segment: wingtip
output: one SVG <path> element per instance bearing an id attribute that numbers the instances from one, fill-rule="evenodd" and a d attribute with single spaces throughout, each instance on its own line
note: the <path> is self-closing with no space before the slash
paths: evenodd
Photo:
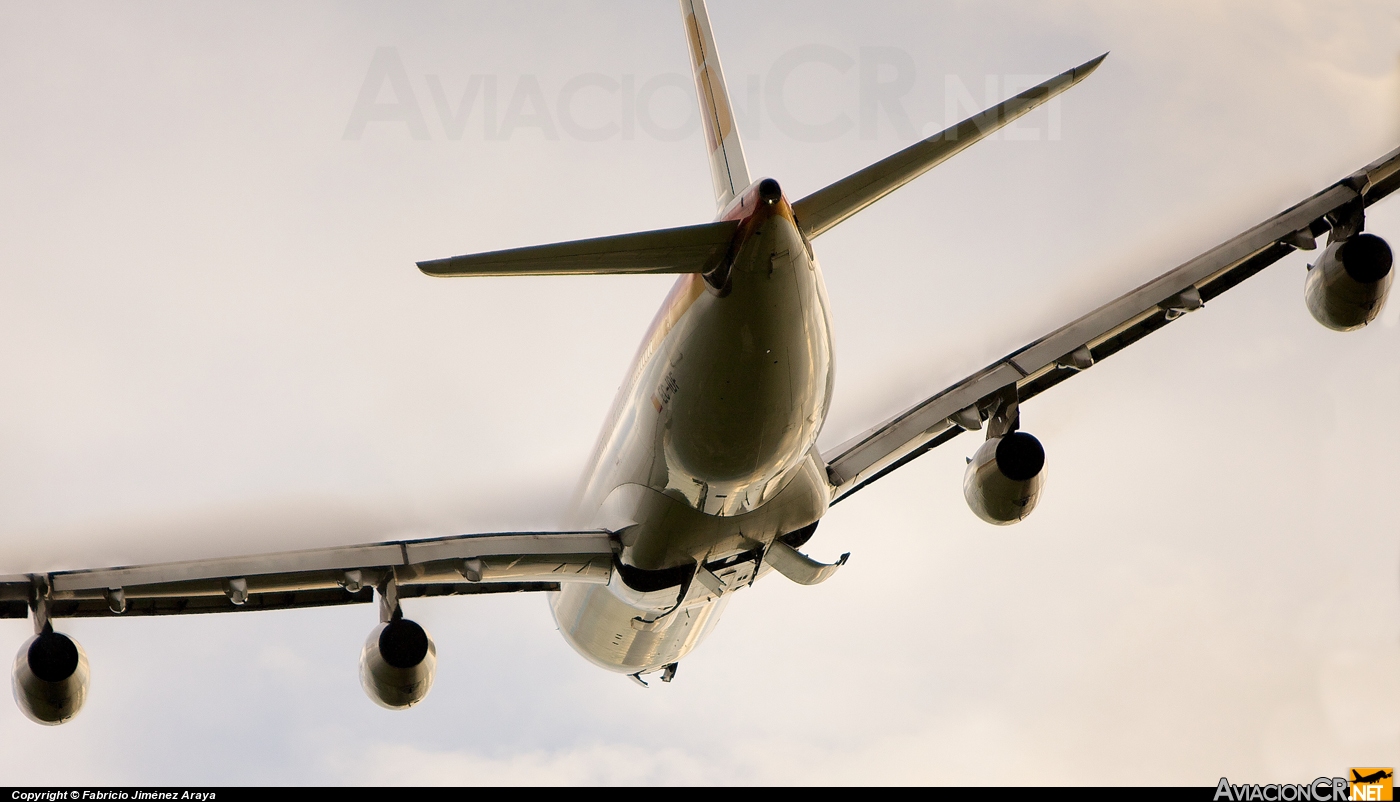
<path id="1" fill-rule="evenodd" d="M 1074 69 L 1073 74 L 1074 80 L 1080 80 L 1095 71 L 1098 67 L 1108 56 L 1110 52 L 1106 52 L 1099 56 Z"/>

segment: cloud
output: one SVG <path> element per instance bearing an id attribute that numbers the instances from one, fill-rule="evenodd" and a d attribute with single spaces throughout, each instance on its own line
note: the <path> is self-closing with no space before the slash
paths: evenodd
<path id="1" fill-rule="evenodd" d="M 88 708 L 69 726 L 39 729 L 0 705 L 0 765 L 14 782 L 535 784 L 1213 782 L 1223 773 L 1255 781 L 1308 778 L 1400 749 L 1393 684 L 1400 613 L 1392 483 L 1400 468 L 1395 301 L 1381 325 L 1347 337 L 1317 328 L 1301 305 L 1303 256 L 1293 256 L 1194 314 L 1027 404 L 1024 424 L 1047 444 L 1051 479 L 1034 517 L 1006 531 L 978 524 L 959 497 L 963 458 L 978 442 L 964 435 L 834 508 L 809 547 L 819 556 L 854 553 L 835 580 L 813 589 L 769 579 L 741 593 L 671 685 L 643 690 L 572 655 L 538 597 L 416 600 L 409 610 L 437 639 L 440 676 L 427 702 L 401 715 L 374 708 L 357 686 L 355 658 L 376 617 L 371 607 L 195 618 L 63 622 L 89 653 L 95 678 Z M 412 81 L 464 87 L 472 74 L 537 75 L 547 88 L 582 73 L 658 75 L 687 69 L 675 8 L 643 2 L 591 8 L 463 5 L 180 7 L 151 20 L 139 7 L 97 4 L 66 14 L 35 6 L 0 8 L 0 101 L 3 105 L 0 266 L 0 566 L 9 571 L 201 556 L 557 523 L 640 335 L 669 285 L 663 277 L 434 281 L 414 270 L 414 259 L 702 221 L 712 212 L 701 140 L 505 141 L 413 137 L 370 126 L 359 142 L 340 138 L 375 49 L 398 46 Z M 902 47 L 920 71 L 909 105 L 916 123 L 942 113 L 944 78 L 1046 72 L 1112 50 L 1102 69 L 1064 98 L 1061 140 L 983 142 L 817 241 L 837 325 L 837 397 L 823 442 L 836 442 L 1329 183 L 1395 146 L 1400 111 L 1391 9 L 1362 3 L 1343 15 L 1302 4 L 1032 4 L 728 5 L 712 7 L 727 75 L 764 75 L 776 55 L 799 44 Z M 901 147 L 887 126 L 879 138 L 795 143 L 770 130 L 746 144 L 751 167 L 800 195 Z M 1368 229 L 1400 237 L 1400 200 L 1373 207 Z M 22 643 L 30 623 L 3 621 L 0 643 Z M 803 104 L 842 103 L 799 81 Z"/>
<path id="2" fill-rule="evenodd" d="M 534 785 L 539 786 L 705 784 L 715 781 L 715 774 L 702 759 L 675 749 L 655 751 L 624 744 L 596 744 L 552 752 L 534 750 L 495 757 L 471 752 L 431 752 L 392 743 L 377 743 L 361 751 L 352 762 L 332 759 L 330 771 L 351 784 L 376 785 L 430 785 L 459 786 Z"/>

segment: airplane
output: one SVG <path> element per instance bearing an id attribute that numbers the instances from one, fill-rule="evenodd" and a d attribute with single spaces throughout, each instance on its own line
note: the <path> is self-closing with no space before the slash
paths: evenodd
<path id="1" fill-rule="evenodd" d="M 369 697 L 384 708 L 403 709 L 423 701 L 432 686 L 437 648 L 424 629 L 403 614 L 404 599 L 506 592 L 545 592 L 563 638 L 587 660 L 643 684 L 651 677 L 674 681 L 679 662 L 711 632 L 732 595 L 774 572 L 805 586 L 824 582 L 845 563 L 820 564 L 801 551 L 830 507 L 964 432 L 985 432 L 964 476 L 964 496 L 973 512 L 992 525 L 1011 525 L 1032 514 L 1044 486 L 1046 454 L 1039 440 L 1022 429 L 1021 405 L 1208 302 L 1296 250 L 1320 250 L 1305 283 L 1304 302 L 1321 325 L 1341 331 L 1358 330 L 1378 317 L 1392 281 L 1392 253 L 1385 241 L 1365 231 L 1365 210 L 1400 186 L 1400 150 L 1396 150 L 1205 253 L 1023 347 L 829 451 L 815 447 L 834 393 L 830 307 L 813 241 L 856 213 L 1087 78 L 1104 61 L 1101 55 L 800 199 L 790 200 L 776 180 L 750 176 L 703 0 L 680 0 L 715 192 L 716 218 L 708 224 L 420 262 L 421 271 L 432 277 L 677 274 L 676 284 L 655 318 L 619 391 L 580 488 L 575 516 L 568 531 L 486 533 L 206 560 L 0 577 L 0 617 L 32 618 L 35 633 L 17 655 L 13 685 L 20 710 L 39 724 L 60 724 L 78 714 L 88 694 L 89 666 L 81 646 L 54 626 L 64 618 L 191 614 L 377 603 L 379 619 L 362 648 L 360 678 Z"/>
<path id="2" fill-rule="evenodd" d="M 1352 782 L 1355 783 L 1367 784 L 1376 783 L 1382 780 L 1393 777 L 1393 772 L 1387 772 L 1383 768 L 1362 777 L 1354 768 L 1352 771 L 1353 777 Z"/>

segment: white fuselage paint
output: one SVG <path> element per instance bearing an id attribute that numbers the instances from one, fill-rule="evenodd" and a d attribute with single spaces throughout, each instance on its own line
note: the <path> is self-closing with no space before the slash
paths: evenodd
<path id="1" fill-rule="evenodd" d="M 823 278 L 785 200 L 770 181 L 766 198 L 755 182 L 720 214 L 720 219 L 741 220 L 727 283 L 718 291 L 697 273 L 680 277 L 649 330 L 606 423 L 578 499 L 575 525 L 619 533 L 623 549 L 609 585 L 568 585 L 550 597 L 555 620 L 568 642 L 589 660 L 611 670 L 629 673 L 654 671 L 683 657 L 710 631 L 730 593 L 751 582 L 762 569 L 760 555 L 773 539 L 816 522 L 826 511 L 832 491 L 814 444 L 829 407 L 833 379 L 830 316 Z M 692 579 L 697 565 L 706 565 L 722 584 L 718 591 Z"/>

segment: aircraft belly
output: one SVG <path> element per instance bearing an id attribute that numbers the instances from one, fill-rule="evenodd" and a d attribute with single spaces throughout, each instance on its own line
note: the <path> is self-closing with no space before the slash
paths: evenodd
<path id="1" fill-rule="evenodd" d="M 616 487 L 629 483 L 643 484 L 673 495 L 707 514 L 734 515 L 752 511 L 773 497 L 815 442 L 829 404 L 832 381 L 830 320 L 820 273 L 791 221 L 774 215 L 749 238 L 736 256 L 726 293 L 703 290 L 704 278 L 683 276 L 668 301 L 649 338 L 618 403 L 579 503 L 579 519 L 587 519 Z"/>
<path id="2" fill-rule="evenodd" d="M 621 532 L 624 562 L 649 571 L 703 563 L 713 568 L 712 574 L 723 587 L 718 593 L 693 580 L 652 591 L 640 591 L 627 585 L 616 568 L 608 585 L 567 585 L 551 596 L 551 606 L 559 629 L 571 646 L 595 664 L 622 673 L 650 672 L 677 661 L 695 647 L 715 625 L 730 596 L 770 570 L 758 558 L 775 537 L 796 530 L 820 518 L 828 506 L 829 489 L 820 460 L 813 449 L 776 496 L 757 510 L 737 516 L 719 516 L 700 512 L 682 501 L 642 484 L 626 484 L 616 489 L 602 506 L 593 525 Z"/>
<path id="3" fill-rule="evenodd" d="M 638 622 L 647 613 L 619 598 L 606 586 L 567 585 L 559 592 L 551 594 L 551 607 L 560 632 L 571 646 L 593 663 L 609 670 L 624 673 L 650 672 L 677 662 L 698 645 L 713 628 L 728 600 L 728 596 L 717 597 L 710 596 L 691 602 L 650 624 Z M 670 595 L 673 601 L 678 591 L 673 588 Z"/>
<path id="4" fill-rule="evenodd" d="M 818 277 L 794 228 L 778 217 L 767 224 L 771 231 L 754 237 L 738 255 L 726 296 L 708 295 L 693 307 L 665 375 L 659 380 L 659 444 L 666 474 L 664 485 L 659 485 L 660 476 L 649 477 L 652 485 L 686 498 L 698 511 L 729 516 L 756 509 L 768 500 L 814 443 L 828 402 L 830 343 L 817 288 Z"/>
<path id="5" fill-rule="evenodd" d="M 831 399 L 832 379 L 830 316 L 820 272 L 785 205 L 749 217 L 725 281 L 718 286 L 695 274 L 680 277 L 655 320 L 615 404 L 578 503 L 576 523 L 618 533 L 623 547 L 609 585 L 567 586 L 550 598 L 560 631 L 573 648 L 598 665 L 624 673 L 650 672 L 681 659 L 714 625 L 729 595 L 767 570 L 760 557 L 774 538 L 818 521 L 829 504 L 831 487 L 814 445 Z M 665 588 L 642 593 L 623 580 L 627 569 L 666 577 Z M 719 593 L 694 580 L 698 564 L 726 573 Z M 735 575 L 749 559 L 747 575 Z"/>
<path id="6" fill-rule="evenodd" d="M 825 513 L 829 500 L 829 489 L 819 457 L 813 449 L 787 478 L 780 491 L 764 505 L 753 511 L 733 516 L 722 516 L 701 512 L 675 496 L 641 484 L 627 484 L 614 489 L 589 526 L 618 532 L 623 546 L 622 560 L 628 565 L 653 571 L 717 560 L 767 544 L 775 537 L 800 529 L 817 520 Z"/>

